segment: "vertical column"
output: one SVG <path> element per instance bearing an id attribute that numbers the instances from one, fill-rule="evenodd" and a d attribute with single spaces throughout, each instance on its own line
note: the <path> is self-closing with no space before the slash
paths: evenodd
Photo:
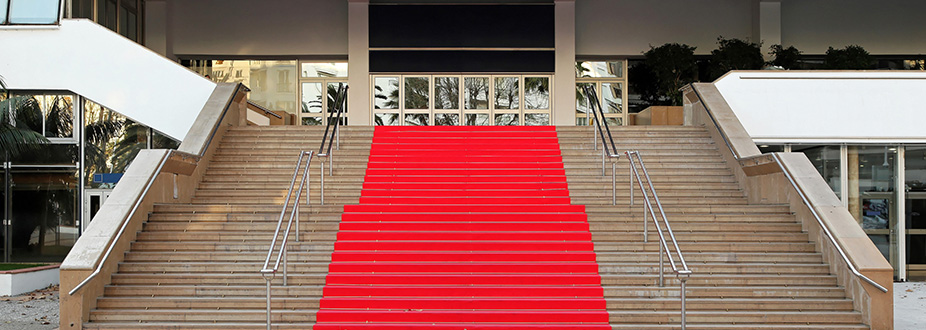
<path id="1" fill-rule="evenodd" d="M 906 172 L 905 165 L 905 146 L 898 146 L 895 159 L 896 165 L 895 183 L 894 192 L 895 190 L 896 208 L 892 212 L 897 215 L 896 225 L 892 228 L 896 237 L 897 257 L 896 266 L 896 275 L 900 281 L 906 281 L 907 273 L 906 238 L 907 237 L 906 226 L 907 213 L 906 206 L 906 189 L 905 184 L 906 180 L 905 176 Z"/>
<path id="2" fill-rule="evenodd" d="M 758 3 L 758 30 L 755 34 L 758 40 L 754 40 L 754 42 L 761 42 L 766 48 L 772 45 L 782 43 L 781 32 L 781 4 L 780 0 L 763 0 Z M 766 60 L 770 60 L 770 55 L 763 51 Z"/>
<path id="3" fill-rule="evenodd" d="M 553 81 L 553 124 L 559 126 L 574 126 L 576 106 L 575 91 L 575 0 L 555 0 L 555 12 L 554 16 L 555 26 L 555 71 Z"/>
<path id="4" fill-rule="evenodd" d="M 848 145 L 841 145 L 840 148 L 840 196 L 844 207 L 848 207 Z"/>
<path id="5" fill-rule="evenodd" d="M 861 204 L 859 189 L 859 163 L 858 146 L 848 146 L 847 157 L 848 183 L 847 187 L 848 191 L 848 208 L 850 212 L 860 224 L 862 223 Z"/>
<path id="6" fill-rule="evenodd" d="M 167 56 L 168 46 L 168 16 L 167 12 L 168 8 L 168 1 L 164 0 L 149 0 L 145 2 L 144 16 L 145 14 L 144 22 L 145 26 L 144 30 L 144 45 L 148 48 L 162 55 Z"/>
<path id="7" fill-rule="evenodd" d="M 350 88 L 348 94 L 348 111 L 347 116 L 349 125 L 371 125 L 371 97 L 369 63 L 369 0 L 348 0 L 348 83 Z"/>

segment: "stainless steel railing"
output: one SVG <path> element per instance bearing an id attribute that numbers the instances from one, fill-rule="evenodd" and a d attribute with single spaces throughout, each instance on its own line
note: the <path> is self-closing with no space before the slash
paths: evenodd
<path id="1" fill-rule="evenodd" d="M 790 173 L 783 165 L 778 155 L 773 153 L 773 157 L 777 165 L 781 168 L 782 172 L 789 181 L 792 187 L 797 191 L 803 202 L 808 208 L 832 245 L 834 246 L 841 257 L 848 267 L 851 273 L 883 292 L 888 292 L 888 289 L 861 273 L 849 259 L 845 253 L 841 245 L 835 238 L 828 227 L 824 222 L 802 190 L 796 183 Z M 717 129 L 726 145 L 735 159 L 740 160 L 742 158 L 733 146 L 729 138 L 715 117 L 709 106 L 704 100 L 700 92 L 692 84 L 691 89 L 699 100 L 712 123 Z"/>
<path id="2" fill-rule="evenodd" d="M 606 159 L 612 159 L 612 205 L 616 205 L 616 179 L 613 174 L 613 169 L 615 168 L 614 161 L 618 160 L 620 155 L 615 144 L 610 130 L 602 109 L 594 87 L 586 84 L 583 88 L 586 96 L 586 103 L 590 110 L 586 112 L 586 121 L 590 120 L 589 113 L 591 113 L 594 120 L 595 127 L 593 141 L 593 146 L 596 151 L 598 148 L 598 136 L 601 135 L 602 149 L 602 176 L 606 175 Z M 607 135 L 607 139 L 605 139 L 605 132 Z"/>
<path id="3" fill-rule="evenodd" d="M 670 267 L 675 273 L 680 282 L 681 316 L 681 330 L 686 329 L 686 282 L 692 273 L 688 266 L 663 208 L 639 151 L 625 151 L 630 164 L 630 206 L 634 205 L 633 191 L 635 178 L 643 198 L 643 222 L 644 228 L 643 237 L 644 243 L 648 243 L 648 222 L 650 218 L 655 226 L 659 239 L 659 286 L 664 288 L 665 284 L 664 276 L 665 272 L 664 256 L 668 258 Z M 675 257 L 672 252 L 674 248 Z"/>
<path id="4" fill-rule="evenodd" d="M 340 132 L 339 128 L 341 120 L 341 114 L 347 110 L 346 105 L 348 86 L 343 84 L 339 84 L 335 100 L 335 111 L 329 111 L 329 117 L 317 156 L 326 159 L 320 161 L 320 185 L 321 189 L 320 200 L 320 204 L 324 206 L 324 184 L 325 160 L 329 162 L 329 176 L 333 176 L 333 168 L 332 145 L 336 145 L 336 150 L 340 150 Z M 329 137 L 329 130 L 332 132 Z"/>
<path id="5" fill-rule="evenodd" d="M 303 191 L 306 191 L 306 205 L 309 205 L 309 192 L 308 185 L 310 170 L 310 163 L 314 155 L 314 151 L 300 151 L 287 194 L 282 207 L 277 225 L 264 263 L 260 273 L 266 281 L 266 320 L 267 329 L 271 330 L 271 319 L 272 281 L 282 265 L 283 279 L 283 286 L 288 286 L 288 250 L 290 246 L 288 243 L 292 228 L 295 222 L 295 241 L 300 241 L 300 202 Z M 290 202 L 296 186 L 296 180 L 301 169 L 302 175 L 298 188 L 295 192 L 295 196 L 284 234 L 281 239 L 280 234 L 287 211 L 290 207 Z M 276 260 L 271 266 L 271 262 L 274 252 L 276 252 Z M 279 239 L 279 249 L 275 248 Z"/>

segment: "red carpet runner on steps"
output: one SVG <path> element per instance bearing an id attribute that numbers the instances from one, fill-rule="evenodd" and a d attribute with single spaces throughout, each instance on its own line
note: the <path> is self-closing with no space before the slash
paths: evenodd
<path id="1" fill-rule="evenodd" d="M 345 206 L 317 318 L 316 330 L 345 329 L 610 329 L 596 260 L 584 206 L 571 205 L 558 141 L 554 127 L 378 127 L 375 131 L 371 153 L 359 205 Z"/>

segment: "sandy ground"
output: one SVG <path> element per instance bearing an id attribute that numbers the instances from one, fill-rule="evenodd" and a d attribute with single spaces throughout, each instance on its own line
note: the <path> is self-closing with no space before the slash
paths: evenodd
<path id="1" fill-rule="evenodd" d="M 909 282 L 905 283 L 894 283 L 894 318 L 895 330 L 926 329 L 926 282 Z"/>
<path id="2" fill-rule="evenodd" d="M 58 286 L 56 285 L 48 288 L 17 296 L 11 296 L 0 297 L 0 330 L 34 330 L 57 329 L 59 320 L 58 295 Z"/>
<path id="3" fill-rule="evenodd" d="M 56 329 L 58 325 L 58 287 L 54 286 L 23 295 L 11 297 L 0 297 L 0 330 L 35 330 Z M 895 330 L 901 330 L 926 329 L 926 282 L 894 283 L 895 305 Z"/>

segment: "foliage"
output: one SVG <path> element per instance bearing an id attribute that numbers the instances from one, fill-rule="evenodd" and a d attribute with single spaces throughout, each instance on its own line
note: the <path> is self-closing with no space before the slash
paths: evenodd
<path id="1" fill-rule="evenodd" d="M 15 157 L 22 154 L 36 151 L 39 145 L 47 143 L 48 139 L 38 132 L 41 131 L 42 117 L 41 107 L 33 97 L 18 96 L 0 100 L 0 150 L 6 151 L 0 157 Z M 7 86 L 4 80 L 0 76 L 0 96 L 6 95 Z"/>
<path id="2" fill-rule="evenodd" d="M 718 40 L 719 47 L 711 52 L 711 75 L 710 80 L 714 80 L 732 70 L 761 70 L 765 63 L 761 50 L 761 44 L 735 38 L 727 39 L 721 36 L 716 40 Z"/>
<path id="3" fill-rule="evenodd" d="M 668 43 L 658 47 L 653 47 L 644 54 L 646 58 L 642 65 L 636 65 L 630 69 L 629 76 L 632 80 L 631 84 L 636 86 L 636 91 L 641 94 L 644 101 L 654 105 L 682 105 L 682 94 L 680 88 L 695 81 L 697 74 L 697 66 L 694 54 L 695 47 L 683 44 L 673 43 Z"/>
<path id="4" fill-rule="evenodd" d="M 849 45 L 842 49 L 836 49 L 829 47 L 825 55 L 824 61 L 826 69 L 841 70 L 860 70 L 872 68 L 874 59 L 863 47 L 856 45 Z"/>
<path id="5" fill-rule="evenodd" d="M 781 44 L 771 45 L 769 54 L 774 56 L 775 58 L 767 64 L 788 70 L 801 69 L 802 52 L 793 46 L 786 48 L 784 48 Z"/>

